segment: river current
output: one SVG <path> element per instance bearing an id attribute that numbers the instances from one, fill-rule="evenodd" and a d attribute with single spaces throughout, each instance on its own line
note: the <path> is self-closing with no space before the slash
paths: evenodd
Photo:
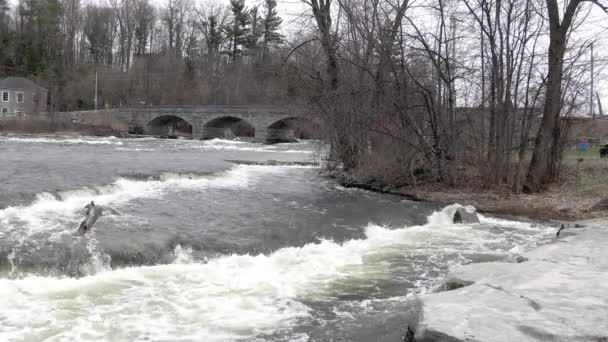
<path id="1" fill-rule="evenodd" d="M 64 136 L 0 136 L 0 341 L 369 341 L 380 336 L 397 341 L 404 331 L 404 316 L 412 312 L 414 295 L 432 291 L 451 267 L 466 263 L 514 259 L 519 253 L 548 241 L 555 229 L 533 222 L 520 222 L 481 215 L 481 223 L 472 225 L 452 224 L 449 218 L 456 206 L 442 208 L 393 196 L 344 188 L 319 175 L 319 168 L 308 163 L 320 162 L 324 147 L 315 142 L 269 145 L 223 140 L 197 141 L 189 140 L 129 139 Z M 75 233 L 89 201 L 104 207 L 104 214 L 86 237 Z"/>

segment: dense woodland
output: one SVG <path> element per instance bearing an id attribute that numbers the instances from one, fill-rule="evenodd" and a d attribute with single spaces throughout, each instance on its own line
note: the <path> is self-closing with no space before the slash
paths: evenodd
<path id="1" fill-rule="evenodd" d="M 227 6 L 209 2 L 201 4 L 186 0 L 169 0 L 157 7 L 147 0 L 110 0 L 105 2 L 72 0 L 24 0 L 11 13 L 5 0 L 0 0 L 0 33 L 3 47 L 0 51 L 0 61 L 6 74 L 24 74 L 36 77 L 51 90 L 53 110 L 90 109 L 94 107 L 93 91 L 97 72 L 99 88 L 98 106 L 182 104 L 233 104 L 282 100 L 285 82 L 275 66 L 282 61 L 270 56 L 282 47 L 281 20 L 276 12 L 276 0 L 268 0 L 259 6 L 246 8 L 243 0 L 234 0 Z"/>
<path id="2" fill-rule="evenodd" d="M 398 186 L 430 181 L 456 187 L 476 178 L 485 186 L 509 186 L 515 191 L 535 191 L 558 180 L 571 115 L 600 107 L 593 95 L 590 58 L 592 46 L 601 47 L 603 31 L 586 39 L 573 34 L 594 13 L 608 12 L 606 0 L 444 0 L 303 0 L 304 13 L 292 23 L 299 28 L 287 36 L 282 33 L 283 21 L 278 14 L 276 0 L 266 0 L 260 3 L 165 0 L 158 5 L 147 0 L 115 0 L 88 2 L 77 0 L 22 0 L 16 8 L 10 8 L 5 0 L 0 0 L 0 73 L 33 76 L 50 89 L 51 110 L 93 109 L 93 86 L 96 73 L 99 80 L 99 106 L 201 104 L 308 104 L 323 123 L 325 140 L 331 145 L 331 159 L 360 177 Z"/>

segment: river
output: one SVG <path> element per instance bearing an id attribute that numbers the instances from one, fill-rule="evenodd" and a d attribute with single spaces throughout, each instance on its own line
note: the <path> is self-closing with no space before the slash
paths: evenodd
<path id="1" fill-rule="evenodd" d="M 396 196 L 344 188 L 320 176 L 318 168 L 305 163 L 319 161 L 324 147 L 315 142 L 269 145 L 223 140 L 197 141 L 190 140 L 128 139 L 68 136 L 2 136 L 0 146 L 0 341 L 366 341 L 394 329 L 397 336 L 403 328 L 403 316 L 412 310 L 411 300 L 414 295 L 434 290 L 450 267 L 475 262 L 514 259 L 518 254 L 549 240 L 555 229 L 533 222 L 521 222 L 482 216 L 480 225 L 451 225 L 449 216 L 455 207 L 440 208 L 430 204 L 408 201 Z M 92 232 L 85 236 L 75 234 L 87 203 L 92 201 L 106 209 Z M 280 162 L 264 166 L 269 159 Z"/>

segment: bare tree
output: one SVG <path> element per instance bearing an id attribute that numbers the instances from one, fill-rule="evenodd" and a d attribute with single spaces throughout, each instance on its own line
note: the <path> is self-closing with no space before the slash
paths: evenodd
<path id="1" fill-rule="evenodd" d="M 550 35 L 548 53 L 548 73 L 542 122 L 536 137 L 533 155 L 528 172 L 526 186 L 529 191 L 537 191 L 545 184 L 555 181 L 559 173 L 559 168 L 561 161 L 561 122 L 560 118 L 562 93 L 562 84 L 564 65 L 564 57 L 567 46 L 567 40 L 577 13 L 583 1 L 579 0 L 569 0 L 566 5 L 562 16 L 560 16 L 560 6 L 557 0 L 546 0 Z M 608 5 L 604 5 L 598 0 L 592 0 L 592 2 L 608 13 Z"/>
<path id="2" fill-rule="evenodd" d="M 150 43 L 150 36 L 156 20 L 155 12 L 155 8 L 150 4 L 148 0 L 134 0 L 133 4 L 135 28 L 134 27 L 135 50 L 135 55 L 141 55 L 145 53 Z"/>
<path id="3" fill-rule="evenodd" d="M 77 36 L 81 23 L 81 16 L 80 0 L 62 0 L 63 16 L 62 24 L 65 37 L 65 64 L 70 67 L 76 63 L 77 53 Z"/>
<path id="4" fill-rule="evenodd" d="M 131 62 L 131 56 L 136 25 L 135 12 L 136 0 L 109 0 L 112 7 L 119 26 L 118 36 L 119 46 L 119 64 L 127 70 L 129 69 Z"/>
<path id="5" fill-rule="evenodd" d="M 338 87 L 339 78 L 338 77 L 339 74 L 337 52 L 337 41 L 335 36 L 332 32 L 332 17 L 331 12 L 332 0 L 303 0 L 303 2 L 311 8 L 314 19 L 316 23 L 320 41 L 322 45 L 327 58 L 326 67 L 326 72 L 328 79 L 328 84 L 327 88 L 330 90 L 336 90 Z"/>
<path id="6" fill-rule="evenodd" d="M 186 28 L 187 18 L 190 12 L 192 5 L 191 0 L 167 0 L 164 8 L 163 8 L 161 17 L 162 21 L 165 26 L 168 37 L 168 46 L 169 52 L 178 57 L 180 57 L 183 51 Z"/>

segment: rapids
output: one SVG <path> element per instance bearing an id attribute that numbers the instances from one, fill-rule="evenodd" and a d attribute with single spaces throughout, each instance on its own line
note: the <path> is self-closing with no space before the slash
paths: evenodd
<path id="1" fill-rule="evenodd" d="M 5 341 L 169 341 L 366 341 L 370 335 L 402 330 L 402 319 L 413 307 L 413 295 L 432 291 L 451 266 L 494 260 L 512 260 L 520 253 L 547 241 L 555 231 L 540 223 L 506 220 L 482 215 L 479 225 L 454 225 L 449 218 L 458 205 L 439 208 L 430 204 L 410 202 L 397 197 L 344 188 L 319 176 L 317 168 L 300 162 L 319 162 L 324 147 L 314 142 L 268 145 L 222 140 L 205 141 L 99 138 L 69 136 L 0 136 L 0 185 L 0 340 Z M 113 210 L 106 210 L 89 236 L 74 234 L 83 215 L 83 206 L 92 200 Z M 280 165 L 258 165 L 268 160 L 280 161 Z M 248 160 L 247 165 L 235 164 L 228 160 Z"/>

